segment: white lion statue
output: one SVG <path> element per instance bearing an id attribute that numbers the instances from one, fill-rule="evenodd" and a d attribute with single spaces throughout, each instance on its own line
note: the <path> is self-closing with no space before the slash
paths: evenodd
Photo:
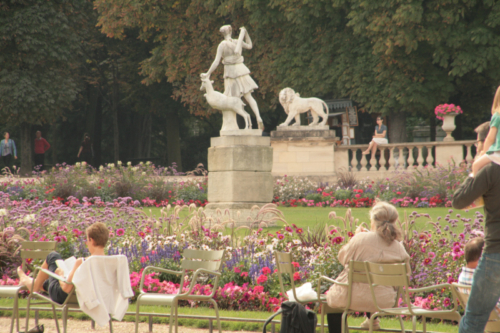
<path id="1" fill-rule="evenodd" d="M 283 123 L 278 126 L 288 126 L 291 120 L 295 118 L 295 123 L 291 126 L 300 126 L 300 114 L 311 110 L 313 121 L 308 125 L 311 126 L 318 125 L 319 117 L 323 118 L 320 125 L 325 125 L 328 119 L 328 107 L 325 102 L 318 98 L 301 98 L 299 93 L 297 93 L 291 88 L 284 88 L 279 95 L 279 100 L 288 116 L 284 123 Z"/>

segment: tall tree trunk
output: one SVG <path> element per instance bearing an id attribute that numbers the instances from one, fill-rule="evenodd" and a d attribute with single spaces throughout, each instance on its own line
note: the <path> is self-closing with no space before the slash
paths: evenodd
<path id="1" fill-rule="evenodd" d="M 406 134 L 406 114 L 403 112 L 394 112 L 388 115 L 389 141 L 391 143 L 397 143 L 406 142 L 407 139 Z"/>
<path id="2" fill-rule="evenodd" d="M 20 127 L 21 129 L 21 143 L 20 147 L 21 153 L 20 158 L 21 156 L 21 165 L 19 174 L 22 176 L 28 176 L 32 174 L 32 160 L 31 137 L 31 124 L 26 123 L 22 123 Z"/>
<path id="3" fill-rule="evenodd" d="M 101 145 L 102 137 L 102 105 L 103 99 L 100 90 L 96 102 L 95 114 L 94 131 L 93 145 L 94 151 L 94 167 L 98 168 L 102 163 L 102 149 Z"/>
<path id="4" fill-rule="evenodd" d="M 166 125 L 167 143 L 167 156 L 168 166 L 171 166 L 174 161 L 177 165 L 177 170 L 182 172 L 182 166 L 180 144 L 179 119 L 176 112 L 168 113 Z"/>
<path id="5" fill-rule="evenodd" d="M 136 158 L 150 158 L 151 144 L 151 138 L 152 116 L 150 112 L 146 114 L 139 117 L 141 126 L 138 132 L 138 136 L 136 140 L 137 147 L 137 151 Z"/>
<path id="6" fill-rule="evenodd" d="M 112 99 L 112 113 L 113 125 L 114 147 L 114 161 L 116 164 L 119 160 L 119 137 L 118 114 L 119 90 L 117 72 L 115 64 L 113 64 L 113 76 Z"/>

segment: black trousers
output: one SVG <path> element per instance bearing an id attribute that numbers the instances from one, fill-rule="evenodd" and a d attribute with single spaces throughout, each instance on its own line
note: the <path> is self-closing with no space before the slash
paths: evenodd
<path id="1" fill-rule="evenodd" d="M 50 277 L 43 283 L 43 288 L 49 295 L 52 300 L 60 304 L 64 303 L 68 295 L 67 293 L 62 290 L 59 280 L 52 277 Z M 52 252 L 47 256 L 46 261 L 48 265 L 48 271 L 55 272 L 57 268 L 56 260 L 63 259 L 58 252 Z"/>
<path id="2" fill-rule="evenodd" d="M 329 333 L 341 333 L 342 315 L 342 313 L 334 313 L 332 314 L 327 314 L 327 318 Z M 366 313 L 366 314 L 368 318 L 372 315 L 370 313 Z"/>
<path id="3" fill-rule="evenodd" d="M 38 171 L 43 171 L 44 169 L 44 154 L 35 154 L 34 158 L 35 168 L 38 167 Z"/>
<path id="4" fill-rule="evenodd" d="M 2 159 L 4 166 L 9 168 L 10 170 L 11 168 L 12 154 L 7 154 L 9 155 L 2 156 Z"/>

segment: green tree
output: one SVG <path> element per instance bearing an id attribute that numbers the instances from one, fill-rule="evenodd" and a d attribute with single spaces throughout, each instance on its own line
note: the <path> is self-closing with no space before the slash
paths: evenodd
<path id="1" fill-rule="evenodd" d="M 2 121 L 13 126 L 19 125 L 21 129 L 21 174 L 25 175 L 31 171 L 31 125 L 49 123 L 53 122 L 69 108 L 77 93 L 77 85 L 71 71 L 75 63 L 76 57 L 80 52 L 80 39 L 77 32 L 77 27 L 84 19 L 81 15 L 82 1 L 66 0 L 53 1 L 43 0 L 9 0 L 0 2 L 0 114 Z"/>

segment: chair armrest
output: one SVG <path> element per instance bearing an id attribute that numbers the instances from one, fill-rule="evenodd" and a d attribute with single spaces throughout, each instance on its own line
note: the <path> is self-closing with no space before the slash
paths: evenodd
<path id="1" fill-rule="evenodd" d="M 441 284 L 424 287 L 411 289 L 408 289 L 408 292 L 414 293 L 415 292 L 419 292 L 433 290 L 446 288 L 450 290 L 452 294 L 452 297 L 454 305 L 452 311 L 457 311 L 458 309 L 458 304 L 457 299 L 458 297 L 455 290 L 451 284 L 445 283 L 446 284 Z"/>
<path id="2" fill-rule="evenodd" d="M 322 276 L 318 278 L 317 288 L 317 292 L 318 298 L 319 300 L 321 297 L 321 285 L 322 281 L 325 281 L 334 284 L 347 287 L 349 285 L 346 283 L 341 283 L 335 280 L 325 276 Z"/>
<path id="3" fill-rule="evenodd" d="M 139 288 L 140 293 L 145 293 L 143 290 L 144 281 L 146 274 L 147 271 L 150 270 L 157 271 L 170 274 L 178 275 L 182 274 L 182 271 L 173 271 L 171 270 L 158 267 L 150 266 L 148 266 L 143 270 L 140 285 L 140 290 Z"/>

